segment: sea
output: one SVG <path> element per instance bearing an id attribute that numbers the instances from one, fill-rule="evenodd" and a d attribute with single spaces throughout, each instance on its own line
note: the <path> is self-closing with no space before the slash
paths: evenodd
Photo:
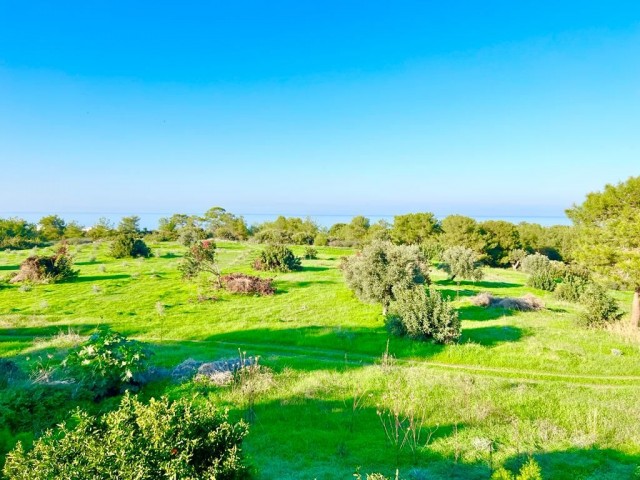
<path id="1" fill-rule="evenodd" d="M 39 219 L 46 215 L 57 214 L 67 222 L 74 221 L 86 227 L 96 224 L 101 217 L 106 218 L 116 226 L 122 217 L 136 215 L 140 218 L 140 228 L 151 230 L 157 228 L 159 219 L 163 217 L 170 217 L 174 212 L 159 212 L 149 213 L 127 212 L 16 212 L 7 212 L 0 212 L 0 218 L 6 218 L 17 217 L 22 218 L 30 222 L 37 223 Z M 504 220 L 515 224 L 523 222 L 540 224 L 544 226 L 561 225 L 571 225 L 571 221 L 565 216 L 503 216 L 497 215 L 493 216 L 487 215 L 480 216 L 468 215 L 480 222 L 488 220 Z M 337 223 L 349 223 L 353 217 L 360 214 L 346 215 L 320 214 L 295 214 L 284 216 L 291 217 L 309 218 L 322 227 L 328 228 Z M 232 213 L 243 216 L 248 225 L 255 225 L 274 220 L 280 215 L 276 213 Z M 369 218 L 372 225 L 381 219 L 393 224 L 394 215 L 361 214 Z M 447 215 L 438 215 L 439 220 Z M 202 213 L 192 213 L 197 216 Z"/>

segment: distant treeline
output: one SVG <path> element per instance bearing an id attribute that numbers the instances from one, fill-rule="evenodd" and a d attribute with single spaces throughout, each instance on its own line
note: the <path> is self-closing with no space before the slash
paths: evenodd
<path id="1" fill-rule="evenodd" d="M 463 246 L 474 249 L 486 264 L 494 266 L 507 266 L 517 251 L 542 253 L 551 259 L 571 261 L 575 238 L 574 228 L 570 226 L 557 226 L 545 227 L 538 224 L 525 222 L 516 224 L 500 220 L 478 222 L 472 218 L 460 215 L 451 215 L 439 221 L 432 212 L 414 213 L 395 216 L 393 223 L 382 220 L 372 224 L 365 216 L 356 216 L 348 223 L 338 223 L 326 229 L 309 219 L 279 216 L 276 220 L 248 226 L 242 216 L 237 216 L 219 207 L 213 207 L 202 216 L 178 214 L 160 219 L 157 229 L 150 231 L 139 228 L 140 219 L 136 216 L 124 217 L 117 227 L 104 217 L 94 225 L 86 228 L 75 222 L 68 222 L 56 215 L 44 216 L 36 225 L 19 218 L 0 219 L 0 248 L 22 249 L 65 239 L 71 240 L 86 238 L 94 240 L 111 238 L 119 233 L 125 233 L 148 236 L 154 241 L 179 241 L 187 246 L 196 240 L 213 237 L 230 240 L 251 240 L 261 243 L 277 243 L 305 245 L 359 247 L 377 239 L 390 240 L 397 244 L 415 244 L 433 252 L 451 246 Z"/>

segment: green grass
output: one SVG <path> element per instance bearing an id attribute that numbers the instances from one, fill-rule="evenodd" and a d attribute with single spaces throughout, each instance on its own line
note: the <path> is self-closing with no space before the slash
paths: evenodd
<path id="1" fill-rule="evenodd" d="M 303 271 L 273 275 L 278 293 L 271 297 L 234 296 L 210 289 L 205 281 L 182 282 L 177 267 L 184 248 L 172 243 L 152 245 L 156 257 L 144 260 L 115 260 L 108 257 L 108 244 L 73 246 L 81 276 L 71 283 L 35 286 L 27 292 L 14 285 L 0 288 L 0 356 L 14 359 L 27 370 L 48 355 L 63 356 L 68 331 L 85 336 L 101 324 L 150 344 L 154 352 L 153 364 L 170 367 L 188 358 L 207 360 L 236 356 L 239 350 L 258 356 L 275 372 L 275 385 L 256 400 L 256 417 L 245 445 L 260 479 L 348 479 L 359 466 L 363 472 L 380 471 L 391 475 L 398 465 L 402 476 L 413 472 L 415 478 L 489 478 L 492 465 L 518 466 L 531 454 L 538 460 L 547 479 L 630 479 L 640 461 L 640 348 L 636 336 L 613 332 L 584 330 L 576 325 L 577 306 L 555 300 L 550 294 L 525 287 L 525 275 L 511 270 L 487 270 L 483 282 L 447 283 L 442 272 L 431 272 L 435 286 L 454 300 L 464 324 L 461 344 L 447 347 L 390 337 L 385 329 L 380 305 L 362 305 L 345 286 L 338 264 L 351 250 L 320 247 L 318 260 L 303 260 Z M 395 401 L 406 411 L 417 404 L 424 413 L 424 440 L 431 431 L 431 440 L 413 455 L 406 447 L 397 454 L 387 441 L 378 414 Z M 231 389 L 161 382 L 149 385 L 143 395 L 192 395 L 197 392 L 229 407 L 235 417 L 243 416 L 247 402 Z M 509 312 L 472 306 L 468 298 L 483 290 L 498 296 L 518 296 L 531 292 L 543 298 L 547 308 L 539 312 Z M 249 272 L 260 245 L 219 243 L 220 262 L 224 272 Z M 0 275 L 10 274 L 30 252 L 0 252 Z M 387 343 L 397 362 L 389 370 L 379 364 Z M 625 309 L 630 302 L 629 292 L 615 293 Z M 156 311 L 158 301 L 164 306 L 164 316 Z M 357 410 L 353 408 L 353 398 L 362 399 Z M 622 350 L 623 356 L 612 355 L 612 349 Z M 198 296 L 217 298 L 198 302 Z"/>

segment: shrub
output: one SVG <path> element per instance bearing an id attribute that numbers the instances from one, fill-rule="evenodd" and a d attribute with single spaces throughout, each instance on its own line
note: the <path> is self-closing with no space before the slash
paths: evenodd
<path id="1" fill-rule="evenodd" d="M 589 284 L 586 288 L 580 299 L 585 310 L 580 316 L 580 321 L 584 326 L 592 328 L 603 327 L 616 322 L 621 318 L 623 314 L 619 309 L 617 302 L 611 297 L 603 287 L 597 284 Z"/>
<path id="2" fill-rule="evenodd" d="M 317 259 L 318 252 L 315 248 L 311 247 L 306 247 L 304 251 L 304 258 L 307 259 Z"/>
<path id="3" fill-rule="evenodd" d="M 138 238 L 133 234 L 129 233 L 122 233 L 115 237 L 112 243 L 110 253 L 114 258 L 137 257 L 142 257 L 147 258 L 151 256 L 151 250 L 142 239 Z"/>
<path id="4" fill-rule="evenodd" d="M 536 461 L 531 457 L 521 468 L 516 475 L 502 467 L 495 471 L 491 477 L 491 480 L 543 480 L 540 467 Z"/>
<path id="5" fill-rule="evenodd" d="M 73 270 L 73 259 L 69 253 L 66 244 L 62 244 L 53 256 L 30 256 L 21 263 L 20 270 L 16 276 L 11 279 L 12 283 L 23 281 L 30 281 L 35 283 L 48 282 L 56 282 L 73 279 L 78 276 L 78 270 Z"/>
<path id="6" fill-rule="evenodd" d="M 274 271 L 287 272 L 301 269 L 301 262 L 300 258 L 295 256 L 289 248 L 283 245 L 277 245 L 273 244 L 267 246 L 260 254 L 259 258 L 254 263 L 254 268 L 257 270 L 270 270 Z"/>
<path id="7" fill-rule="evenodd" d="M 125 389 L 138 386 L 136 375 L 146 369 L 148 354 L 139 342 L 127 338 L 116 332 L 112 332 L 107 329 L 101 329 L 89 338 L 87 342 L 70 352 L 62 364 L 68 374 L 77 382 L 79 386 L 91 392 L 95 398 L 99 398 L 119 393 Z"/>
<path id="8" fill-rule="evenodd" d="M 371 303 L 380 302 L 383 307 L 383 315 L 386 315 L 388 307 L 395 298 L 395 292 L 405 289 L 411 289 L 417 285 L 429 282 L 428 270 L 418 246 L 397 246 L 388 241 L 375 240 L 356 255 L 343 258 L 341 266 L 348 286 L 352 289 L 360 300 Z"/>
<path id="9" fill-rule="evenodd" d="M 591 281 L 590 274 L 587 269 L 571 265 L 565 267 L 562 277 L 562 282 L 556 286 L 555 293 L 556 297 L 561 300 L 573 302 L 578 302 L 584 293 Z"/>
<path id="10" fill-rule="evenodd" d="M 327 246 L 328 244 L 328 238 L 327 234 L 323 233 L 319 233 L 315 236 L 313 244 L 316 246 Z"/>
<path id="11" fill-rule="evenodd" d="M 232 293 L 255 294 L 266 296 L 267 295 L 273 295 L 275 292 L 272 279 L 266 279 L 241 273 L 231 273 L 221 277 L 221 282 L 225 289 Z"/>
<path id="12" fill-rule="evenodd" d="M 227 413 L 219 411 L 209 402 L 196 406 L 192 401 L 181 399 L 171 402 L 165 398 L 144 404 L 135 397 L 125 395 L 118 409 L 98 418 L 77 410 L 73 427 L 63 423 L 56 431 L 49 431 L 36 441 L 32 450 L 27 452 L 20 443 L 7 457 L 4 473 L 11 480 L 58 478 L 76 479 L 115 478 L 126 480 L 153 480 L 158 478 L 228 480 L 247 478 L 248 470 L 243 462 L 241 444 L 248 431 L 248 427 L 245 422 L 229 423 Z"/>
<path id="13" fill-rule="evenodd" d="M 554 271 L 555 269 L 548 257 L 540 254 L 527 255 L 522 261 L 522 270 L 530 274 L 526 284 L 531 287 L 552 292 L 556 287 L 556 283 L 554 277 Z"/>
<path id="14" fill-rule="evenodd" d="M 422 287 L 415 287 L 396 291 L 396 299 L 391 306 L 392 315 L 391 322 L 396 324 L 402 333 L 412 338 L 423 339 L 431 338 L 438 343 L 448 344 L 455 343 L 461 335 L 461 324 L 457 313 L 450 303 L 433 287 L 429 288 L 428 293 Z"/>
<path id="15" fill-rule="evenodd" d="M 183 278 L 192 279 L 201 272 L 208 272 L 214 274 L 217 278 L 221 275 L 216 260 L 216 250 L 217 246 L 213 240 L 204 240 L 193 243 L 186 253 L 178 268 L 182 273 Z"/>

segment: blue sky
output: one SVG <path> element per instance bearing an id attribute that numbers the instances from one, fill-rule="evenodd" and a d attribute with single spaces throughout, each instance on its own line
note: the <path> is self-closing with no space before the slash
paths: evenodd
<path id="1" fill-rule="evenodd" d="M 590 191 L 640 172 L 640 1 L 615 1 L 339 2 L 120 2 L 116 1 L 42 2 L 0 1 L 0 212 L 200 212 L 215 204 L 239 213 L 336 214 L 390 214 L 424 210 L 473 215 L 558 215 Z"/>

